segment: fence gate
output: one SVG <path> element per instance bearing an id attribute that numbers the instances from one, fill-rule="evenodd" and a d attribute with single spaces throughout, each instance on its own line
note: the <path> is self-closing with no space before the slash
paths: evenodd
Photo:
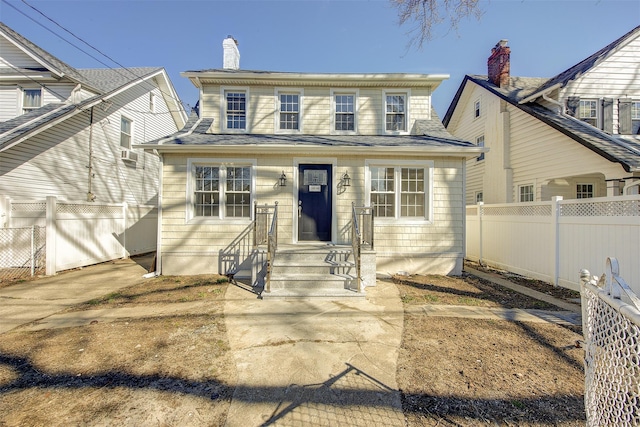
<path id="1" fill-rule="evenodd" d="M 581 271 L 582 287 L 583 331 L 585 339 L 585 406 L 588 426 L 611 426 L 615 425 L 634 426 L 640 425 L 640 300 L 619 275 L 619 267 L 616 258 L 608 258 L 606 265 L 606 272 L 599 281 L 591 277 L 587 270 Z"/>
<path id="2" fill-rule="evenodd" d="M 9 280 L 32 276 L 45 273 L 45 248 L 46 236 L 45 227 L 41 226 L 30 226 L 32 227 L 8 228 L 0 228 L 0 281 Z"/>

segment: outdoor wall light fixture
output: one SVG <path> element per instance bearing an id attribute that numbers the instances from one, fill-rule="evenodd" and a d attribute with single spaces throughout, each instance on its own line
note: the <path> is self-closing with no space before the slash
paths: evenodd
<path id="1" fill-rule="evenodd" d="M 345 172 L 342 177 L 342 182 L 344 187 L 349 187 L 350 185 L 350 181 L 351 179 L 347 172 Z"/>
<path id="2" fill-rule="evenodd" d="M 282 173 L 280 177 L 279 178 L 279 186 L 282 187 L 286 186 L 286 181 L 287 179 L 285 174 L 283 170 Z"/>

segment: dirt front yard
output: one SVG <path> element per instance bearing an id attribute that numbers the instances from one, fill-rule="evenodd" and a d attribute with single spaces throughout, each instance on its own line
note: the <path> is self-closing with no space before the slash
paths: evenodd
<path id="1" fill-rule="evenodd" d="M 223 276 L 157 277 L 121 291 L 70 309 L 82 311 L 110 308 L 138 308 L 141 312 L 150 307 L 192 303 L 198 306 L 197 312 L 136 316 L 66 328 L 35 331 L 21 327 L 0 336 L 0 426 L 100 425 L 215 426 L 224 424 L 237 377 L 227 339 L 223 311 L 224 297 L 228 284 Z M 403 408 L 408 426 L 543 425 L 584 426 L 582 348 L 575 348 L 579 329 L 544 323 L 520 323 L 494 320 L 449 318 L 420 315 L 411 310 L 405 315 L 405 326 L 398 364 L 397 380 L 403 396 Z M 396 282 L 406 310 L 425 304 L 442 304 L 553 309 L 546 304 L 469 276 L 458 278 L 434 276 L 416 276 Z"/>

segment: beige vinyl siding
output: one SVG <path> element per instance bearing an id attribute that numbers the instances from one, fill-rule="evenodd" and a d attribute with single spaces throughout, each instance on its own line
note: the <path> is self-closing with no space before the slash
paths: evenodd
<path id="1" fill-rule="evenodd" d="M 331 94 L 332 89 L 336 92 L 356 92 L 356 88 L 328 88 L 306 87 L 300 86 L 303 91 L 302 100 L 302 112 L 301 116 L 303 133 L 323 135 L 332 133 L 331 125 L 334 112 Z M 256 134 L 274 134 L 275 128 L 276 100 L 273 87 L 269 86 L 229 86 L 235 88 L 249 90 L 248 111 L 248 132 Z M 363 135 L 385 134 L 383 88 L 360 88 L 358 90 L 356 111 L 357 133 Z M 216 85 L 207 85 L 203 87 L 202 102 L 202 116 L 215 118 L 212 130 L 217 133 L 224 133 L 224 118 L 221 109 L 224 109 L 223 90 L 227 87 Z M 412 130 L 414 120 L 430 118 L 431 95 L 429 89 L 412 89 L 410 93 L 409 118 L 408 129 Z M 398 92 L 407 91 L 398 88 Z"/>
<path id="2" fill-rule="evenodd" d="M 487 96 L 487 91 L 474 84 L 469 84 L 465 89 L 463 96 L 458 104 L 459 111 L 456 112 L 456 120 L 450 124 L 448 130 L 459 138 L 475 143 L 477 136 L 485 135 L 485 147 L 489 147 L 491 152 L 486 154 L 484 161 L 477 161 L 476 157 L 471 158 L 466 160 L 466 185 L 465 204 L 475 204 L 475 193 L 479 191 L 485 192 L 485 198 L 487 194 L 484 190 L 485 165 L 492 157 L 497 155 L 496 149 L 492 148 L 492 142 L 494 137 L 486 132 L 487 120 L 490 120 L 497 107 L 493 107 L 489 112 L 486 105 L 482 104 L 482 114 L 477 119 L 474 115 L 474 103 L 477 99 L 481 99 L 481 102 L 491 100 L 491 96 Z"/>
<path id="3" fill-rule="evenodd" d="M 435 158 L 434 163 L 432 188 L 433 210 L 433 221 L 403 223 L 399 222 L 376 223 L 375 236 L 379 270 L 394 273 L 400 269 L 436 273 L 450 273 L 461 269 L 463 245 L 463 211 L 462 188 L 464 160 L 452 158 Z M 212 220 L 206 223 L 188 222 L 186 216 L 187 162 L 190 157 L 207 158 L 202 153 L 190 155 L 166 154 L 164 158 L 163 186 L 162 245 L 162 274 L 224 273 L 219 255 L 248 230 L 249 221 L 225 220 Z M 304 158 L 278 155 L 261 155 L 257 158 L 248 155 L 247 160 L 257 160 L 255 197 L 258 205 L 278 203 L 279 225 L 278 231 L 279 243 L 293 243 L 296 190 L 294 186 L 294 161 L 305 163 Z M 336 187 L 342 175 L 347 171 L 351 177 L 351 186 L 337 192 L 334 200 L 337 230 L 334 242 L 347 245 L 350 241 L 351 206 L 353 201 L 358 207 L 369 203 L 364 198 L 365 158 L 354 156 L 338 156 L 333 171 L 333 186 Z M 277 187 L 277 179 L 283 170 L 288 178 L 286 187 Z M 218 153 L 211 159 L 238 158 L 237 154 L 227 153 Z M 315 162 L 318 158 L 308 159 Z M 400 267 L 400 261 L 406 265 Z"/>
<path id="4" fill-rule="evenodd" d="M 551 179 L 565 177 L 580 176 L 590 174 L 602 174 L 606 177 L 618 177 L 622 169 L 619 164 L 610 162 L 585 147 L 520 110 L 514 107 L 510 107 L 511 119 L 511 160 L 514 172 L 513 177 L 514 201 L 518 200 L 517 189 L 518 185 L 534 184 L 535 188 L 536 200 L 541 200 L 541 186 Z"/>

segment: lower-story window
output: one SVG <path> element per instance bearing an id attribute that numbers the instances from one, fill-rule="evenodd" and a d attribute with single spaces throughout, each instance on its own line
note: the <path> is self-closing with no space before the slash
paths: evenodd
<path id="1" fill-rule="evenodd" d="M 576 191 L 576 198 L 579 199 L 586 198 L 590 198 L 594 197 L 594 191 L 593 184 L 577 184 Z"/>
<path id="2" fill-rule="evenodd" d="M 519 202 L 530 202 L 534 201 L 534 195 L 533 184 L 527 184 L 529 185 L 525 185 L 519 186 Z"/>
<path id="3" fill-rule="evenodd" d="M 189 159 L 189 168 L 191 176 L 188 185 L 188 195 L 191 199 L 187 203 L 188 219 L 201 218 L 220 219 L 251 218 L 253 193 L 253 165 L 239 165 L 234 161 L 232 165 L 223 163 L 217 164 L 207 164 L 197 160 Z"/>
<path id="4" fill-rule="evenodd" d="M 368 162 L 368 177 L 369 202 L 374 208 L 374 214 L 378 217 L 400 219 L 429 219 L 429 189 L 431 184 L 430 173 L 433 165 L 429 162 L 414 162 L 408 161 L 395 165 L 385 165 Z"/>

